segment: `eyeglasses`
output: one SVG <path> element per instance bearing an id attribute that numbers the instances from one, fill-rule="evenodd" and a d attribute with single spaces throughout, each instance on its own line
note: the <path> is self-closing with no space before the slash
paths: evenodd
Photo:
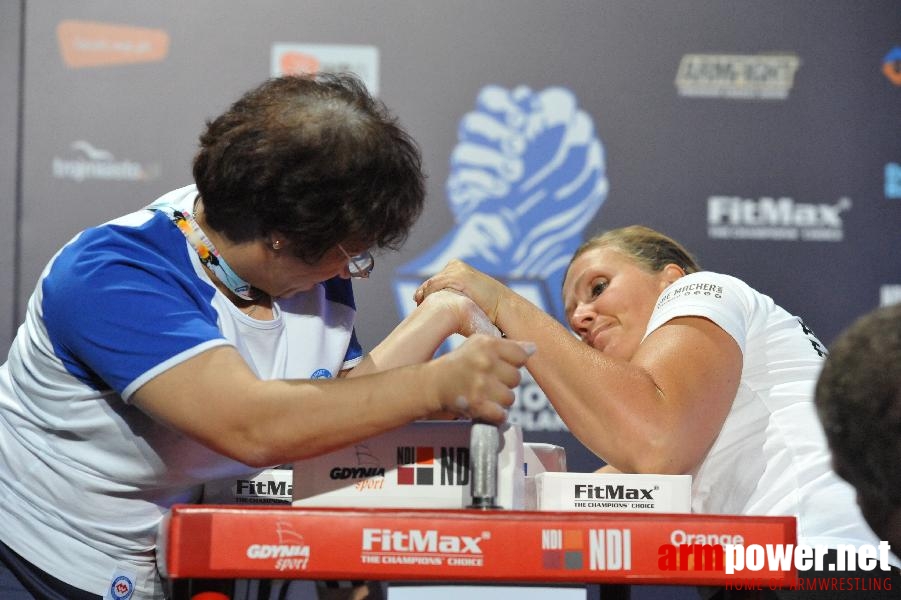
<path id="1" fill-rule="evenodd" d="M 374 267 L 374 258 L 369 250 L 363 252 L 352 256 L 345 250 L 341 244 L 338 244 L 338 247 L 348 260 L 348 268 L 351 278 L 360 279 L 369 277 Z"/>

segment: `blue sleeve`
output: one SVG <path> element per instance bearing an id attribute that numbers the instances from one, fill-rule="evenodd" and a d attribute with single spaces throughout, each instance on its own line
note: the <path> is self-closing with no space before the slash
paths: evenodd
<path id="1" fill-rule="evenodd" d="M 324 282 L 326 300 L 347 306 L 355 311 L 355 302 L 351 280 L 338 277 L 336 277 Z M 356 336 L 355 330 L 353 329 L 345 357 L 344 362 L 356 361 L 363 356 L 362 348 Z"/>
<path id="2" fill-rule="evenodd" d="M 184 248 L 183 235 L 161 215 L 139 228 L 107 225 L 86 231 L 59 253 L 42 282 L 42 306 L 44 322 L 55 353 L 72 375 L 96 389 L 112 389 L 121 395 L 132 382 L 165 362 L 206 344 L 223 342 L 215 311 L 209 302 L 215 290 L 196 276 Z"/>

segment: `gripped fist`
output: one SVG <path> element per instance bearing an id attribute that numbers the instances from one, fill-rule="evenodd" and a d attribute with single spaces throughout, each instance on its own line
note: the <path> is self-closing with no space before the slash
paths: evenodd
<path id="1" fill-rule="evenodd" d="M 481 334 L 476 334 L 469 338 L 458 348 L 432 362 L 433 368 L 441 370 L 439 392 L 440 410 L 459 416 L 496 424 L 505 423 L 507 416 L 507 410 L 515 400 L 513 389 L 520 383 L 520 369 L 534 351 L 534 344 L 493 337 Z"/>
<path id="2" fill-rule="evenodd" d="M 501 296 L 506 288 L 498 281 L 463 262 L 457 259 L 452 259 L 443 269 L 423 282 L 414 294 L 415 303 L 420 304 L 428 296 L 442 290 L 454 290 L 472 299 L 487 316 L 492 324 L 496 326 L 498 310 L 501 300 Z"/>
<path id="3" fill-rule="evenodd" d="M 433 293 L 423 300 L 423 304 L 428 304 L 443 310 L 449 311 L 455 315 L 458 326 L 456 333 L 469 337 L 475 334 L 483 334 L 495 337 L 502 337 L 500 330 L 494 325 L 482 309 L 471 299 L 460 292 L 446 288 Z"/>

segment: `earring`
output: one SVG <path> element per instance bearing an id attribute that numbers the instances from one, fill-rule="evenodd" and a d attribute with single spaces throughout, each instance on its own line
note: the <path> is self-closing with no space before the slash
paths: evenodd
<path id="1" fill-rule="evenodd" d="M 281 241 L 279 240 L 274 240 L 271 245 L 272 249 L 275 250 L 280 250 L 281 248 Z"/>

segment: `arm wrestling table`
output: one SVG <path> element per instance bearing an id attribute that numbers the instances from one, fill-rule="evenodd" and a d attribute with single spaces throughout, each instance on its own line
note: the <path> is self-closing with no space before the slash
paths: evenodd
<path id="1" fill-rule="evenodd" d="M 181 505 L 173 507 L 162 523 L 158 553 L 161 572 L 168 582 L 173 600 L 191 600 L 190 587 L 182 584 L 192 579 L 284 579 L 573 584 L 597 584 L 627 589 L 632 584 L 724 586 L 749 574 L 727 574 L 711 548 L 740 539 L 742 544 L 796 544 L 796 523 L 794 517 L 766 517 L 675 514 L 595 513 L 461 510 L 253 507 Z M 771 571 L 766 567 L 749 575 L 779 588 L 795 582 L 795 571 Z"/>

